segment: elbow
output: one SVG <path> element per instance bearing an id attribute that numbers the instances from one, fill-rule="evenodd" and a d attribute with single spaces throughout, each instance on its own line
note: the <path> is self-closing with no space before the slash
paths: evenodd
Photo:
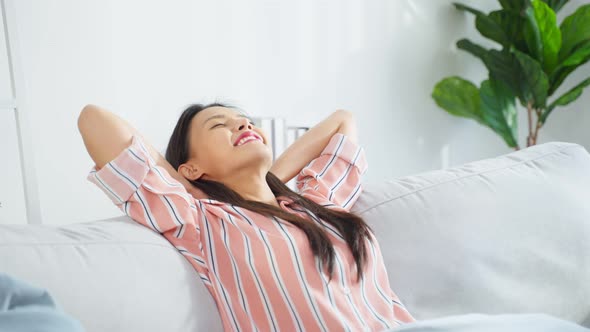
<path id="1" fill-rule="evenodd" d="M 342 109 L 339 109 L 334 112 L 338 118 L 341 125 L 347 125 L 349 126 L 354 124 L 355 122 L 354 114 L 351 111 Z"/>
<path id="2" fill-rule="evenodd" d="M 353 113 L 349 111 L 345 110 L 337 110 L 340 120 L 337 132 L 341 133 L 349 138 L 353 143 L 357 143 L 357 132 L 355 119 Z"/>
<path id="3" fill-rule="evenodd" d="M 344 117 L 351 118 L 353 118 L 353 113 L 351 111 L 343 109 L 338 109 L 334 112 Z"/>
<path id="4" fill-rule="evenodd" d="M 334 112 L 340 121 L 340 123 L 354 123 L 355 120 L 354 115 L 351 111 L 342 109 L 339 109 Z"/>
<path id="5" fill-rule="evenodd" d="M 81 133 L 94 121 L 92 120 L 96 120 L 97 115 L 101 112 L 101 109 L 97 106 L 92 104 L 88 104 L 82 108 L 77 120 L 77 124 L 78 128 Z"/>

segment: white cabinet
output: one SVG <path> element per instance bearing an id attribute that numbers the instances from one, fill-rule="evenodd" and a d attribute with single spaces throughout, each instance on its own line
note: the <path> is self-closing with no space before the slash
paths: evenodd
<path id="1" fill-rule="evenodd" d="M 14 110 L 12 109 L 0 109 L 0 210 L 0 224 L 27 224 L 25 200 L 21 167 Z"/>

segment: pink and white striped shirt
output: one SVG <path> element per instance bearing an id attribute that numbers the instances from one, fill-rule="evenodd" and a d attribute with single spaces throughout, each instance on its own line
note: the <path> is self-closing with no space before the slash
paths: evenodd
<path id="1" fill-rule="evenodd" d="M 364 280 L 358 281 L 356 277 L 356 263 L 344 239 L 333 226 L 315 217 L 313 221 L 325 230 L 333 244 L 336 253 L 333 279 L 328 283 L 328 271 L 313 254 L 305 233 L 293 225 L 278 218 L 272 218 L 214 199 L 196 199 L 162 167 L 157 166 L 140 137 L 134 134 L 131 145 L 98 171 L 94 165 L 86 178 L 95 184 L 127 215 L 137 222 L 164 236 L 194 267 L 215 300 L 225 331 L 380 331 L 415 321 L 390 287 L 379 244 L 365 241 L 369 247 L 367 264 L 364 270 Z M 367 168 L 364 150 L 341 133 L 336 133 L 318 157 L 305 166 L 296 177 L 296 185 L 300 194 L 328 208 L 349 211 L 362 191 L 361 178 Z M 309 219 L 300 206 L 287 197 L 279 196 L 277 200 L 282 209 Z"/>

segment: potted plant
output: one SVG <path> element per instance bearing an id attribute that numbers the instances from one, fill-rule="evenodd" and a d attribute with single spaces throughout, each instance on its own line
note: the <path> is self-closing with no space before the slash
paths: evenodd
<path id="1" fill-rule="evenodd" d="M 526 147 L 536 144 L 539 132 L 548 117 L 556 107 L 566 105 L 576 100 L 590 83 L 590 77 L 584 80 L 562 95 L 554 98 L 554 93 L 572 72 L 590 60 L 590 4 L 581 6 L 572 14 L 564 19 L 558 27 L 556 14 L 569 0 L 499 0 L 501 9 L 486 13 L 459 3 L 454 3 L 455 8 L 475 15 L 475 25 L 480 34 L 499 44 L 501 49 L 487 49 L 467 39 L 462 39 L 457 42 L 457 47 L 480 59 L 489 71 L 488 78 L 482 82 L 479 87 L 469 81 L 457 76 L 446 77 L 437 83 L 431 94 L 437 105 L 453 115 L 470 118 L 491 129 L 503 138 L 507 145 L 517 150 L 520 149 L 517 139 L 517 100 L 527 110 L 529 131 Z"/>

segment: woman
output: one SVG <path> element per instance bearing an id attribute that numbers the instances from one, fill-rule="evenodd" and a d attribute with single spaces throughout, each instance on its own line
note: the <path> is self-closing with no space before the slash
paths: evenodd
<path id="1" fill-rule="evenodd" d="M 94 105 L 87 105 L 80 114 L 78 125 L 86 147 L 95 165 L 87 176 L 123 211 L 134 220 L 162 235 L 192 264 L 215 301 L 226 331 L 394 331 L 399 332 L 452 331 L 457 332 L 590 331 L 578 325 L 544 314 L 464 315 L 416 321 L 391 289 L 379 246 L 370 227 L 350 210 L 362 191 L 361 177 L 367 169 L 364 151 L 358 144 L 353 116 L 349 111 L 338 110 L 312 128 L 293 144 L 273 163 L 267 135 L 236 108 L 215 102 L 209 105 L 191 104 L 181 115 L 173 131 L 164 157 L 124 120 Z M 284 184 L 296 176 L 297 193 Z"/>
<path id="2" fill-rule="evenodd" d="M 294 143 L 274 162 L 267 135 L 236 108 L 215 102 L 208 105 L 191 105 L 180 116 L 168 144 L 165 158 L 130 125 L 115 115 L 94 105 L 87 105 L 80 115 L 78 125 L 87 149 L 95 164 L 88 176 L 89 180 L 101 188 L 117 206 L 135 221 L 161 234 L 179 250 L 194 267 L 216 302 L 225 330 L 254 331 L 336 331 L 383 330 L 415 321 L 390 287 L 379 246 L 367 224 L 359 217 L 348 212 L 361 193 L 361 176 L 367 169 L 364 150 L 358 146 L 354 121 L 351 112 L 338 110 L 312 128 Z M 298 192 L 293 191 L 284 184 L 296 176 Z"/>

